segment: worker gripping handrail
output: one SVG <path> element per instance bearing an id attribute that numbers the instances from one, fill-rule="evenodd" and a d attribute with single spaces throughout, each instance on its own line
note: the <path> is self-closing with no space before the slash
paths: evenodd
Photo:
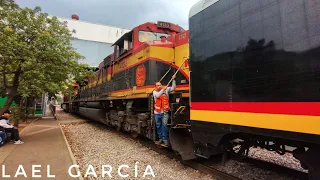
<path id="1" fill-rule="evenodd" d="M 155 88 L 153 92 L 153 96 L 155 101 L 154 111 L 154 115 L 158 132 L 158 136 L 159 140 L 154 142 L 159 145 L 163 142 L 164 146 L 168 146 L 168 137 L 167 120 L 169 119 L 168 115 L 170 115 L 168 113 L 170 110 L 169 95 L 171 91 L 175 90 L 176 85 L 174 80 L 176 76 L 176 75 L 180 70 L 183 65 L 187 59 L 183 61 L 183 62 L 176 72 L 174 74 L 168 84 L 163 88 L 160 82 L 157 82 Z M 172 81 L 174 82 L 172 87 L 167 88 L 168 86 Z M 162 80 L 168 73 L 168 72 L 160 79 Z"/>
<path id="2" fill-rule="evenodd" d="M 173 76 L 175 77 L 178 72 L 179 72 L 183 65 L 189 58 L 188 57 L 184 57 L 185 59 L 178 69 L 174 74 Z M 163 113 L 165 113 L 164 120 L 164 124 L 167 125 L 166 112 Z M 171 78 L 166 87 L 170 84 L 173 79 L 174 78 Z"/>

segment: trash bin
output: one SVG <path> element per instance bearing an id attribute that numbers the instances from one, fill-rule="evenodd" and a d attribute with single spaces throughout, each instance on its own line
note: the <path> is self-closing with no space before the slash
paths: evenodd
<path id="1" fill-rule="evenodd" d="M 4 146 L 6 136 L 5 132 L 0 131 L 0 148 L 3 144 Z"/>

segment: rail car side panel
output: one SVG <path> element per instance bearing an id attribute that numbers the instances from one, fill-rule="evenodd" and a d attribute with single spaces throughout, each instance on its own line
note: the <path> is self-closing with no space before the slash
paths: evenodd
<path id="1" fill-rule="evenodd" d="M 197 14 L 190 18 L 190 53 L 191 83 L 191 97 L 192 103 L 191 115 L 193 134 L 195 141 L 203 141 L 203 136 L 209 136 L 200 130 L 209 122 L 222 125 L 227 128 L 212 128 L 212 136 L 216 133 L 245 132 L 250 133 L 254 131 L 259 134 L 266 134 L 261 131 L 251 129 L 259 128 L 266 132 L 274 131 L 269 135 L 279 137 L 281 131 L 290 132 L 287 138 L 300 140 L 320 144 L 319 139 L 299 135 L 304 133 L 316 135 L 320 135 L 320 115 L 318 110 L 320 99 L 320 39 L 319 22 L 320 12 L 314 6 L 316 1 L 319 5 L 320 0 L 314 1 L 310 0 L 302 1 L 242 1 L 220 0 Z M 193 107 L 195 103 L 202 104 L 202 107 Z"/>

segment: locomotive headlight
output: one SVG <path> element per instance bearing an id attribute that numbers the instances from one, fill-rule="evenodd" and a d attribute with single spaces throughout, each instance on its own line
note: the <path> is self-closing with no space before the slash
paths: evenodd
<path id="1" fill-rule="evenodd" d="M 185 80 L 181 80 L 181 83 L 184 84 L 188 82 L 184 79 Z"/>
<path id="2" fill-rule="evenodd" d="M 180 99 L 181 98 L 176 98 L 176 103 L 179 103 Z"/>

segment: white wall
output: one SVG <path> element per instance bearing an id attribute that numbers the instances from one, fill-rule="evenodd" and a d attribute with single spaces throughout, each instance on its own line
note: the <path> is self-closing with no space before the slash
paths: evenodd
<path id="1" fill-rule="evenodd" d="M 79 63 L 85 63 L 89 65 L 90 66 L 98 67 L 100 63 L 101 62 L 102 62 L 105 57 L 112 53 L 113 53 L 113 48 L 110 43 L 106 43 L 91 41 L 77 39 L 71 41 L 72 45 L 78 53 L 79 53 L 85 57 L 85 58 L 80 60 Z"/>
<path id="2" fill-rule="evenodd" d="M 57 17 L 61 21 L 67 21 L 68 23 L 68 28 L 71 30 L 76 30 L 76 34 L 74 34 L 74 38 L 75 37 L 82 40 L 94 41 L 99 42 L 108 43 L 112 44 L 124 34 L 130 31 L 129 29 L 115 27 L 87 22 L 76 20 L 63 18 Z"/>

